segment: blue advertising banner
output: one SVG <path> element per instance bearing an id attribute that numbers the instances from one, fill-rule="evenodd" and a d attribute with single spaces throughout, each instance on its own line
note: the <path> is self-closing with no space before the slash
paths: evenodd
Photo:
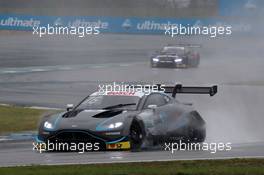
<path id="1" fill-rule="evenodd" d="M 264 5 L 264 1 L 262 0 L 219 0 L 219 8 L 220 16 L 240 16 L 244 17 L 257 16 L 262 13 L 263 14 Z"/>
<path id="2" fill-rule="evenodd" d="M 232 26 L 234 32 L 247 32 L 251 31 L 253 27 L 248 24 L 238 20 L 234 21 L 223 20 L 222 18 L 218 19 L 182 19 L 148 18 L 137 18 L 133 17 L 129 18 L 119 17 L 100 17 L 78 16 L 35 16 L 27 15 L 5 14 L 0 14 L 0 29 L 5 30 L 13 30 L 32 31 L 34 27 L 38 27 L 50 25 L 51 26 L 64 26 L 70 27 L 72 26 L 77 27 L 79 26 L 83 27 L 98 26 L 101 33 L 110 33 L 145 34 L 164 34 L 166 26 L 179 26 L 177 25 L 188 26 Z"/>
<path id="3" fill-rule="evenodd" d="M 194 25 L 198 23 L 200 24 L 202 20 L 188 19 L 175 19 L 145 18 L 137 18 L 107 17 L 97 17 L 77 16 L 73 17 L 69 16 L 40 16 L 18 15 L 12 15 L 0 15 L 0 29 L 15 30 L 32 30 L 33 26 L 47 26 L 48 24 L 52 26 L 69 26 L 67 27 L 73 26 L 77 27 L 78 26 L 86 27 L 91 26 L 99 26 L 102 32 L 113 33 L 157 33 L 164 32 L 165 25 L 176 25 L 180 24 L 185 25 Z M 204 20 L 203 23 L 205 25 L 209 24 L 209 20 Z"/>

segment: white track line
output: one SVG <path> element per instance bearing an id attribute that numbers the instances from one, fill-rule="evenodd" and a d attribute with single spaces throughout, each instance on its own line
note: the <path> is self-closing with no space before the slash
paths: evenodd
<path id="1" fill-rule="evenodd" d="M 48 110 L 64 110 L 61 108 L 53 108 L 49 107 L 37 106 L 32 106 L 28 107 L 24 107 L 24 108 L 35 109 Z"/>
<path id="2" fill-rule="evenodd" d="M 64 110 L 61 108 L 54 108 L 42 106 L 27 106 L 23 107 L 23 105 L 22 108 L 34 109 L 49 110 Z M 1 103 L 0 103 L 0 106 L 13 107 L 20 107 L 22 106 L 9 104 Z"/>

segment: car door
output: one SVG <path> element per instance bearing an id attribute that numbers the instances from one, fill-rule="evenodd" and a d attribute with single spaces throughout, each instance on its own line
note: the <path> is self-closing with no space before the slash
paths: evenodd
<path id="1" fill-rule="evenodd" d="M 168 107 L 167 106 L 170 102 L 171 98 L 168 96 L 164 94 L 158 93 L 151 93 L 146 99 L 144 103 L 142 108 L 142 112 L 140 115 L 145 125 L 145 126 L 152 135 L 165 135 L 167 131 L 166 126 L 167 128 L 167 123 L 168 115 L 166 111 L 168 111 Z"/>

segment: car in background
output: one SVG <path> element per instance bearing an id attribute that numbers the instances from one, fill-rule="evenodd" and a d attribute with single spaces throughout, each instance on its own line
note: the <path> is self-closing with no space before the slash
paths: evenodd
<path id="1" fill-rule="evenodd" d="M 198 48 L 201 46 L 199 45 L 182 44 L 178 44 L 176 45 L 170 45 L 166 46 L 160 51 L 156 51 L 156 53 L 152 55 L 150 60 L 152 69 L 153 68 L 159 67 L 176 68 L 183 68 L 198 67 L 200 62 L 200 54 L 193 48 Z"/>

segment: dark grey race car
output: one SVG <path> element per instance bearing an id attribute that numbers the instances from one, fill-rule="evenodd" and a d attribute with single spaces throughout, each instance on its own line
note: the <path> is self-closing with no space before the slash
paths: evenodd
<path id="1" fill-rule="evenodd" d="M 164 47 L 161 51 L 157 51 L 156 53 L 151 56 L 151 60 L 150 60 L 152 69 L 153 68 L 158 67 L 177 68 L 181 68 L 198 67 L 198 66 L 200 62 L 200 54 L 196 51 L 193 49 L 201 47 L 200 45 L 180 44 L 176 44 L 178 45 L 169 45 Z"/>
<path id="2" fill-rule="evenodd" d="M 83 99 L 76 107 L 67 109 L 67 111 L 44 117 L 39 126 L 39 134 L 36 139 L 37 143 L 89 143 L 93 146 L 96 144 L 96 150 L 115 150 L 128 149 L 137 150 L 147 145 L 155 145 L 170 141 L 199 142 L 203 142 L 206 136 L 205 122 L 197 111 L 189 104 L 185 104 L 180 102 L 175 99 L 176 93 L 201 94 L 209 94 L 211 97 L 217 93 L 217 86 L 207 87 L 185 87 L 181 85 L 171 86 L 163 86 L 159 85 L 160 92 L 152 92 L 148 94 L 144 92 L 96 92 Z"/>

